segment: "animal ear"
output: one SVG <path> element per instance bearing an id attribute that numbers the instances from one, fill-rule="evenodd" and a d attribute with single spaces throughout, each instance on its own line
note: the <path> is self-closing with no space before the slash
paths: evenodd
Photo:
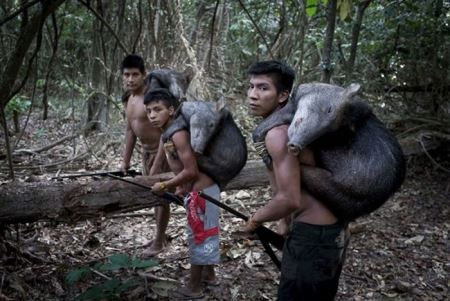
<path id="1" fill-rule="evenodd" d="M 169 105 L 168 111 L 169 109 L 169 114 L 172 118 L 174 115 L 176 110 L 175 109 L 173 105 L 171 105 L 170 107 Z"/>
<path id="2" fill-rule="evenodd" d="M 173 115 L 174 117 L 178 117 L 180 115 L 182 106 L 183 106 L 183 102 L 181 102 L 175 110 Z"/>
<path id="3" fill-rule="evenodd" d="M 222 95 L 218 101 L 216 103 L 215 111 L 218 112 L 219 112 L 226 108 L 227 104 L 225 99 Z"/>
<path id="4" fill-rule="evenodd" d="M 187 67 L 182 73 L 183 76 L 186 81 L 187 87 L 195 76 L 197 74 L 192 66 L 187 66 Z"/>
<path id="5" fill-rule="evenodd" d="M 171 77 L 171 80 L 169 88 L 169 92 L 174 96 L 176 100 L 180 100 L 181 98 L 185 97 L 184 92 L 181 87 L 180 87 L 176 81 L 176 80 Z"/>
<path id="6" fill-rule="evenodd" d="M 344 93 L 344 97 L 348 99 L 350 99 L 354 97 L 359 91 L 361 87 L 361 85 L 357 83 L 351 83 L 346 89 L 345 87 Z"/>
<path id="7" fill-rule="evenodd" d="M 226 118 L 230 113 L 228 109 L 227 108 L 227 104 L 225 99 L 222 94 L 219 100 L 219 101 L 216 102 L 216 106 L 215 110 L 218 114 L 220 120 L 222 120 Z"/>

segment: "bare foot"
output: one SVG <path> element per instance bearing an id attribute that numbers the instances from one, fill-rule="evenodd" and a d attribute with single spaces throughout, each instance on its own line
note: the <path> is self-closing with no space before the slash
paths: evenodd
<path id="1" fill-rule="evenodd" d="M 195 292 L 191 290 L 187 287 L 183 286 L 174 291 L 173 290 L 169 296 L 172 300 L 192 300 L 204 298 L 204 294 L 203 291 Z"/>
<path id="2" fill-rule="evenodd" d="M 204 283 L 204 285 L 212 287 L 218 287 L 220 284 L 219 280 L 216 278 L 212 279 L 202 279 L 202 283 Z"/>
<path id="3" fill-rule="evenodd" d="M 166 241 L 160 243 L 154 240 L 153 239 L 150 243 L 150 247 L 143 251 L 142 255 L 144 256 L 142 257 L 153 257 L 164 251 L 165 248 L 167 244 L 167 241 Z"/>
<path id="4" fill-rule="evenodd" d="M 205 266 L 202 271 L 201 280 L 201 281 L 205 286 L 216 287 L 220 285 L 219 281 L 216 276 L 213 266 Z"/>

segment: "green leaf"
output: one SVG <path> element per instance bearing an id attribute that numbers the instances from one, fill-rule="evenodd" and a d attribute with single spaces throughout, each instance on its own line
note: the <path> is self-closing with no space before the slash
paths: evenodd
<path id="1" fill-rule="evenodd" d="M 83 293 L 79 295 L 76 299 L 81 301 L 90 300 L 119 300 L 120 294 L 126 291 L 135 286 L 139 285 L 138 281 L 134 279 L 131 279 L 123 283 L 117 278 L 112 279 L 98 285 L 93 286 Z"/>
<path id="2" fill-rule="evenodd" d="M 158 265 L 158 262 L 154 260 L 150 259 L 151 260 L 142 260 L 134 258 L 134 259 L 131 260 L 130 266 L 134 268 L 145 268 L 152 267 Z"/>
<path id="3" fill-rule="evenodd" d="M 123 265 L 123 266 L 128 265 L 131 261 L 129 256 L 125 254 L 116 254 L 112 255 L 108 258 L 112 264 Z"/>
<path id="4" fill-rule="evenodd" d="M 45 79 L 39 79 L 36 81 L 36 85 L 39 89 L 40 88 L 44 87 L 45 81 Z"/>
<path id="5" fill-rule="evenodd" d="M 313 16 L 316 12 L 317 8 L 317 0 L 307 0 L 306 7 L 306 12 L 309 17 Z"/>
<path id="6" fill-rule="evenodd" d="M 99 269 L 103 271 L 114 270 L 118 270 L 122 268 L 125 268 L 130 267 L 131 261 L 131 260 L 128 255 L 122 254 L 114 254 L 108 258 L 110 262 L 99 266 Z"/>
<path id="7" fill-rule="evenodd" d="M 338 3 L 339 15 L 340 19 L 344 21 L 348 21 L 351 20 L 351 0 L 340 0 Z"/>
<path id="8" fill-rule="evenodd" d="M 141 283 L 137 280 L 135 279 L 131 279 L 123 283 L 121 283 L 118 287 L 117 285 L 116 291 L 117 293 L 121 293 L 127 291 L 132 288 L 140 284 Z"/>
<path id="9" fill-rule="evenodd" d="M 87 267 L 85 267 L 71 271 L 66 275 L 65 280 L 67 284 L 72 285 L 81 280 L 85 278 L 91 274 L 91 270 Z"/>
<path id="10" fill-rule="evenodd" d="M 24 96 L 20 95 L 16 95 L 8 102 L 5 108 L 5 113 L 10 114 L 13 112 L 22 113 L 26 111 L 29 107 L 31 105 L 31 101 Z"/>
<path id="11" fill-rule="evenodd" d="M 121 285 L 120 281 L 118 279 L 114 278 L 112 279 L 107 281 L 101 284 L 93 286 L 77 297 L 76 300 L 101 300 L 105 298 L 109 300 L 118 299 L 118 298 L 115 294 L 116 289 Z"/>

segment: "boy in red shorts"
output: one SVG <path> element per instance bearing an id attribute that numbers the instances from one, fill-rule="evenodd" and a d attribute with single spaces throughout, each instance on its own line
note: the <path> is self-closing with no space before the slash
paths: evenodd
<path id="1" fill-rule="evenodd" d="M 216 277 L 214 269 L 214 265 L 218 264 L 220 259 L 219 244 L 219 219 L 220 209 L 197 195 L 200 190 L 219 200 L 220 192 L 218 185 L 207 175 L 199 171 L 195 154 L 191 146 L 189 133 L 185 128 L 174 133 L 164 141 L 160 142 L 157 159 L 161 157 L 161 153 L 165 153 L 170 169 L 177 175 L 168 181 L 155 183 L 152 188 L 155 193 L 163 192 L 171 188 L 176 188 L 176 194 L 183 196 L 187 194 L 185 201 L 188 223 L 189 250 L 191 265 L 189 281 L 182 287 L 175 291 L 171 297 L 177 299 L 193 299 L 204 298 L 203 283 L 216 283 Z M 145 95 L 144 102 L 146 106 L 147 116 L 154 127 L 160 127 L 163 131 L 169 127 L 173 120 L 175 110 L 178 106 L 173 96 L 165 89 L 154 89 Z"/>

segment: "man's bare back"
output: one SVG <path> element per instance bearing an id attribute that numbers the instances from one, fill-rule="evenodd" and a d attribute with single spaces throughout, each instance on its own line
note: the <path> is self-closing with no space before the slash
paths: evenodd
<path id="1" fill-rule="evenodd" d="M 302 212 L 299 212 L 296 216 L 295 220 L 302 222 L 309 223 L 322 224 L 331 224 L 337 222 L 337 218 L 332 213 L 321 201 L 312 196 L 309 192 L 302 188 L 301 193 L 301 198 L 304 204 L 309 208 Z M 314 155 L 313 151 L 307 148 L 301 152 L 298 158 L 300 163 L 300 170 L 302 167 L 302 165 L 306 165 L 315 166 Z"/>

